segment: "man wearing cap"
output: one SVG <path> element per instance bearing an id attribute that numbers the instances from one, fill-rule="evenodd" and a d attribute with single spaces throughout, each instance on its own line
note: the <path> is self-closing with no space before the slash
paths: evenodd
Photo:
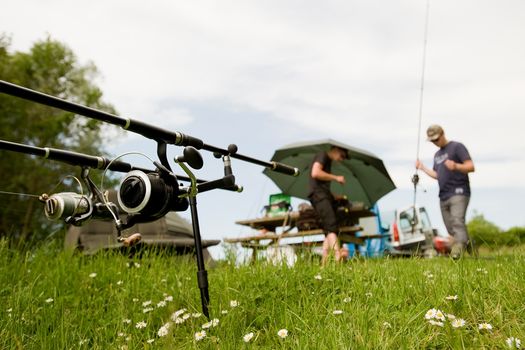
<path id="1" fill-rule="evenodd" d="M 310 186 L 309 199 L 320 218 L 325 237 L 323 245 L 322 265 L 325 265 L 331 250 L 334 250 L 336 262 L 341 261 L 341 254 L 340 247 L 337 236 L 339 231 L 339 227 L 336 214 L 336 203 L 334 195 L 330 192 L 330 184 L 332 180 L 342 184 L 346 183 L 343 175 L 336 175 L 331 173 L 331 165 L 333 161 L 341 161 L 347 158 L 348 154 L 348 150 L 334 146 L 329 151 L 316 154 L 312 162 L 309 185 Z"/>
<path id="2" fill-rule="evenodd" d="M 467 247 L 469 240 L 465 219 L 466 212 L 470 197 L 470 187 L 468 173 L 475 171 L 474 164 L 465 146 L 461 143 L 453 141 L 448 141 L 441 126 L 437 125 L 431 125 L 427 130 L 427 140 L 435 144 L 439 149 L 434 156 L 434 163 L 432 169 L 426 167 L 420 160 L 416 160 L 416 168 L 422 170 L 429 176 L 438 180 L 440 204 L 443 219 L 448 232 L 454 237 L 454 243 L 452 247 L 452 257 L 456 258 L 460 257 Z"/>

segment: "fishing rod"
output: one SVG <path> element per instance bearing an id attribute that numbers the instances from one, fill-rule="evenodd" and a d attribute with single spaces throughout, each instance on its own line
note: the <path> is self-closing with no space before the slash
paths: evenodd
<path id="1" fill-rule="evenodd" d="M 231 163 L 231 158 L 235 158 L 258 165 L 266 167 L 274 171 L 289 175 L 298 176 L 299 169 L 277 162 L 266 162 L 250 157 L 238 154 L 236 145 L 230 145 L 225 149 L 206 144 L 200 139 L 178 132 L 173 132 L 139 121 L 114 115 L 39 92 L 0 80 L 0 92 L 81 115 L 90 118 L 119 126 L 125 130 L 137 133 L 157 142 L 157 153 L 160 163 L 154 162 L 158 170 L 155 174 L 146 174 L 141 171 L 132 171 L 125 177 L 120 186 L 119 195 L 119 202 L 127 212 L 154 215 L 154 213 L 165 214 L 170 211 L 183 211 L 190 207 L 191 211 L 197 261 L 197 280 L 201 295 L 201 302 L 204 315 L 209 318 L 209 312 L 208 308 L 209 300 L 207 273 L 205 269 L 201 241 L 196 199 L 197 193 L 223 187 L 232 187 L 235 183 L 235 178 L 232 172 Z M 224 176 L 220 179 L 199 185 L 189 167 L 196 169 L 202 168 L 203 162 L 198 149 L 210 151 L 217 158 L 222 158 L 224 166 Z M 177 178 L 172 172 L 167 157 L 167 144 L 172 144 L 185 147 L 183 156 L 176 157 L 175 161 L 187 174 L 192 180 L 188 188 L 178 187 Z"/>
<path id="2" fill-rule="evenodd" d="M 42 148 L 6 141 L 0 140 L 0 149 L 39 156 L 49 159 L 63 162 L 82 167 L 81 177 L 87 186 L 90 192 L 89 196 L 76 193 L 66 192 L 50 195 L 43 194 L 39 199 L 45 203 L 45 214 L 50 220 L 62 218 L 67 222 L 78 225 L 91 218 L 109 218 L 108 212 L 114 218 L 118 234 L 117 240 L 128 247 L 138 243 L 141 239 L 140 233 L 135 233 L 127 237 L 121 237 L 120 230 L 125 227 L 131 227 L 134 223 L 152 221 L 161 215 L 165 215 L 165 203 L 172 203 L 173 187 L 167 186 L 177 179 L 175 175 L 161 164 L 153 161 L 157 167 L 155 171 L 134 167 L 117 159 L 110 161 L 106 158 L 51 148 Z M 198 218 L 196 195 L 214 189 L 223 189 L 240 192 L 243 188 L 235 184 L 235 179 L 232 170 L 229 156 L 223 156 L 224 170 L 224 176 L 218 180 L 208 181 L 197 179 L 188 167 L 199 169 L 203 166 L 203 160 L 198 150 L 191 146 L 185 146 L 182 156 L 175 157 L 175 161 L 189 177 L 179 176 L 179 179 L 189 180 L 190 185 L 186 187 L 177 185 L 178 197 L 187 199 L 191 209 L 193 233 L 197 264 L 197 280 L 200 291 L 202 309 L 205 316 L 209 318 L 209 296 L 207 272 L 204 265 L 203 249 Z M 118 200 L 120 205 L 128 215 L 125 223 L 121 222 L 118 213 L 118 207 L 114 204 L 109 202 L 89 177 L 89 168 L 129 172 L 121 183 L 118 193 Z M 229 152 L 235 153 L 236 145 L 229 145 Z M 163 176 L 169 177 L 167 182 L 159 181 Z"/>
<path id="3" fill-rule="evenodd" d="M 2 140 L 0 140 L 0 149 L 38 156 L 48 159 L 58 161 L 76 166 L 83 166 L 95 169 L 103 170 L 107 169 L 116 172 L 126 173 L 135 170 L 146 172 L 146 173 L 155 172 L 155 170 L 147 169 L 133 166 L 128 163 L 116 160 L 111 160 L 105 157 L 88 155 L 82 153 L 47 147 L 38 147 Z M 227 188 L 220 188 L 222 189 L 237 192 L 242 192 L 244 187 L 237 185 Z M 182 181 L 188 182 L 192 181 L 189 177 L 176 174 L 177 178 Z M 197 183 L 201 184 L 209 182 L 208 180 L 196 179 Z"/>
<path id="4" fill-rule="evenodd" d="M 88 194 L 69 192 L 62 192 L 49 195 L 44 193 L 38 199 L 44 203 L 44 214 L 50 220 L 59 220 L 63 219 L 66 223 L 78 226 L 89 218 L 106 219 L 111 218 L 111 210 L 118 217 L 119 208 L 114 204 L 109 202 L 106 197 L 89 178 L 89 169 L 101 169 L 124 173 L 139 172 L 146 174 L 154 174 L 158 170 L 151 170 L 133 166 L 128 163 L 99 156 L 94 156 L 76 152 L 46 147 L 42 148 L 8 141 L 0 140 L 0 149 L 14 152 L 39 156 L 44 158 L 82 167 L 81 177 L 88 190 Z M 117 227 L 118 231 L 132 226 L 136 223 L 154 221 L 153 217 L 144 215 L 127 215 L 127 221 Z M 214 182 L 198 179 L 194 179 L 200 187 L 201 192 L 206 191 Z M 227 190 L 241 192 L 243 187 L 233 184 L 233 186 L 219 187 Z M 183 181 L 192 182 L 191 178 L 179 175 L 178 179 Z"/>
<path id="5" fill-rule="evenodd" d="M 166 144 L 171 144 L 181 146 L 192 146 L 198 149 L 203 149 L 220 155 L 227 156 L 268 168 L 274 171 L 289 175 L 297 176 L 299 173 L 299 169 L 277 162 L 267 162 L 243 155 L 237 153 L 233 153 L 229 150 L 206 144 L 202 140 L 180 132 L 166 130 L 156 126 L 140 121 L 129 118 L 125 118 L 68 101 L 14 84 L 0 80 L 0 92 L 17 97 L 84 116 L 93 119 L 119 126 L 125 130 L 130 131 L 151 139 L 158 143 L 158 148 L 157 150 L 161 163 L 169 169 L 169 165 L 166 157 L 165 150 Z"/>

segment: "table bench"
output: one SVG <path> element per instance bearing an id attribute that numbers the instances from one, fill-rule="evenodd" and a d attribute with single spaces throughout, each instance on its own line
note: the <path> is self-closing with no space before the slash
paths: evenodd
<path id="1" fill-rule="evenodd" d="M 300 214 L 296 211 L 291 211 L 285 214 L 271 217 L 264 217 L 238 221 L 235 223 L 245 226 L 247 226 L 260 231 L 256 234 L 242 237 L 232 238 L 223 238 L 224 243 L 239 243 L 244 248 L 248 248 L 253 249 L 253 256 L 255 257 L 258 250 L 263 250 L 271 246 L 278 246 L 282 241 L 291 238 L 303 238 L 315 236 L 320 236 L 311 240 L 304 240 L 300 242 L 287 242 L 286 245 L 291 245 L 297 247 L 308 247 L 321 245 L 324 240 L 323 230 L 319 229 L 291 231 L 296 228 L 296 223 Z M 359 225 L 340 227 L 339 238 L 340 242 L 353 244 L 357 246 L 366 244 L 367 240 L 377 238 L 382 238 L 386 235 L 356 235 L 356 233 L 363 230 Z M 365 209 L 357 209 L 350 212 L 354 218 L 376 216 L 373 212 Z M 276 232 L 279 227 L 282 231 L 280 234 Z"/>

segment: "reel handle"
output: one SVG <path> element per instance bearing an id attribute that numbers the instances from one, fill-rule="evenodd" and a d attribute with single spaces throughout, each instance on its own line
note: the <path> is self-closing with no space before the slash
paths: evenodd
<path id="1" fill-rule="evenodd" d="M 123 239 L 122 238 L 122 242 L 125 247 L 131 247 L 135 245 L 141 241 L 142 239 L 142 237 L 140 233 L 135 233 Z"/>

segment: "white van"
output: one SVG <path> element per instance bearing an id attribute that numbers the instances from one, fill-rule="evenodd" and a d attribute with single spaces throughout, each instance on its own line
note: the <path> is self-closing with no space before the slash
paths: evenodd
<path id="1" fill-rule="evenodd" d="M 389 253 L 393 255 L 422 255 L 430 257 L 440 254 L 447 254 L 449 249 L 450 236 L 446 237 L 439 236 L 436 229 L 433 229 L 427 212 L 425 208 L 412 205 L 402 210 L 396 210 L 394 221 L 390 227 L 390 249 Z"/>

